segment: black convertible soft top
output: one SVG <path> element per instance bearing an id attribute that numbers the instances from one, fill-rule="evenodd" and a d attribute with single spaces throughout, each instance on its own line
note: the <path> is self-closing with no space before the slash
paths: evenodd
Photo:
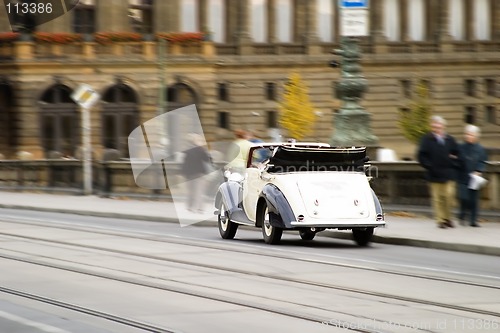
<path id="1" fill-rule="evenodd" d="M 269 167 L 268 171 L 273 172 L 309 171 L 315 170 L 320 171 L 337 170 L 353 170 L 363 166 L 368 159 L 366 155 L 366 147 L 340 148 L 323 147 L 315 148 L 294 147 L 284 146 L 279 146 L 275 151 L 268 163 Z"/>

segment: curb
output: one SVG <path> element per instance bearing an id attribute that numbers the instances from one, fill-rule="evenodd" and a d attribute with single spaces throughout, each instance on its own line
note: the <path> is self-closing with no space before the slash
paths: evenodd
<path id="1" fill-rule="evenodd" d="M 12 209 L 34 211 L 53 213 L 72 214 L 76 215 L 97 217 L 106 218 L 122 219 L 133 220 L 140 220 L 150 222 L 168 223 L 172 223 L 179 224 L 178 218 L 168 217 L 153 216 L 130 214 L 117 213 L 105 212 L 98 212 L 82 210 L 61 209 L 57 208 L 51 208 L 37 207 L 18 205 L 4 204 L 0 204 L 0 208 L 8 209 Z M 188 226 L 214 226 L 214 221 L 205 220 L 200 222 L 194 222 L 191 224 L 186 225 Z"/>
<path id="2" fill-rule="evenodd" d="M 434 249 L 468 253 L 500 256 L 500 248 L 488 246 L 469 244 L 464 244 L 441 242 L 437 241 L 413 239 L 409 238 L 373 235 L 372 242 L 373 243 L 408 246 Z M 353 240 L 351 233 L 332 231 L 322 236 L 324 236 L 333 238 Z"/>

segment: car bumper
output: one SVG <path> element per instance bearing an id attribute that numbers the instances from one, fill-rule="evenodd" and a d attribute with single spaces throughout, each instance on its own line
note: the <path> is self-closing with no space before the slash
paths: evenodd
<path id="1" fill-rule="evenodd" d="M 313 222 L 315 223 L 294 221 L 290 223 L 292 227 L 301 228 L 299 227 L 312 228 L 326 228 L 345 229 L 358 228 L 381 227 L 385 227 L 386 224 L 385 221 L 379 221 L 372 223 L 359 223 L 355 222 L 351 223 L 332 223 L 331 221 L 323 223 Z"/>

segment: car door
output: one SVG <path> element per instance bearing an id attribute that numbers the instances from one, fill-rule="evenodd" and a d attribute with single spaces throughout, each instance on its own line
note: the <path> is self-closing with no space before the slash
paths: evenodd
<path id="1" fill-rule="evenodd" d="M 243 205 L 245 212 L 247 216 L 251 221 L 255 221 L 256 217 L 256 207 L 259 196 L 261 192 L 262 188 L 266 182 L 261 179 L 261 175 L 262 171 L 258 168 L 252 168 L 247 169 L 246 176 L 243 185 Z"/>

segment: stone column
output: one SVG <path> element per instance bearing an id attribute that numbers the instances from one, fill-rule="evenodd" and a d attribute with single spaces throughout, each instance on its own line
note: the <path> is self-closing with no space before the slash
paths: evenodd
<path id="1" fill-rule="evenodd" d="M 198 0 L 198 30 L 201 31 L 207 31 L 209 30 L 208 23 L 208 0 Z"/>
<path id="2" fill-rule="evenodd" d="M 238 0 L 238 16 L 239 20 L 238 31 L 238 38 L 240 43 L 250 42 L 250 32 L 249 34 L 250 26 L 250 0 Z"/>
<path id="3" fill-rule="evenodd" d="M 167 1 L 153 1 L 153 14 L 155 29 L 156 32 L 171 32 L 180 30 L 180 5 L 179 0 L 171 0 Z"/>
<path id="4" fill-rule="evenodd" d="M 441 52 L 446 53 L 453 52 L 452 38 L 451 38 L 449 25 L 450 23 L 449 16 L 450 6 L 449 1 L 438 1 L 438 9 L 439 13 L 438 20 L 439 21 L 438 28 L 438 35 L 439 47 L 441 48 Z"/>
<path id="5" fill-rule="evenodd" d="M 371 28 L 372 27 L 371 33 L 372 35 L 372 40 L 374 44 L 374 53 L 387 53 L 387 39 L 384 34 L 384 15 L 383 0 L 372 0 L 370 5 L 372 14 L 371 16 L 372 20 Z"/>
<path id="6" fill-rule="evenodd" d="M 266 19 L 267 23 L 268 35 L 267 33 L 269 43 L 276 43 L 277 41 L 277 27 L 276 23 L 280 24 L 278 23 L 276 19 L 277 12 L 276 11 L 276 1 L 274 0 L 267 0 L 267 17 Z"/>
<path id="7" fill-rule="evenodd" d="M 500 41 L 500 2 L 496 1 L 491 1 L 491 20 L 492 28 L 491 26 L 492 32 L 492 40 L 495 41 Z"/>
<path id="8" fill-rule="evenodd" d="M 468 42 L 474 39 L 474 22 L 475 24 L 474 15 L 475 9 L 473 4 L 474 4 L 472 0 L 465 0 L 465 25 L 466 23 L 465 32 L 465 38 Z"/>
<path id="9" fill-rule="evenodd" d="M 315 1 L 304 0 L 302 3 L 303 7 L 303 17 L 305 17 L 306 25 L 305 30 L 304 41 L 306 46 L 306 50 L 307 54 L 321 54 L 321 48 L 319 44 L 318 31 L 317 12 L 318 14 L 317 2 Z"/>
<path id="10" fill-rule="evenodd" d="M 128 13 L 129 5 L 128 0 L 108 0 L 104 1 L 96 1 L 97 29 L 97 31 L 131 32 L 132 28 L 128 17 Z"/>
<path id="11" fill-rule="evenodd" d="M 438 41 L 440 12 L 439 9 L 442 1 L 425 0 L 424 4 L 425 8 L 425 14 L 426 21 L 425 28 L 426 26 L 425 41 Z"/>
<path id="12" fill-rule="evenodd" d="M 226 21 L 225 33 L 227 42 L 232 44 L 236 43 L 237 39 L 237 15 L 238 11 L 237 10 L 238 2 L 231 0 L 225 0 L 225 23 Z"/>
<path id="13" fill-rule="evenodd" d="M 400 30 L 401 42 L 405 42 L 410 40 L 408 32 L 409 32 L 408 25 L 408 1 L 410 0 L 401 0 L 400 3 L 399 14 L 400 12 Z"/>
<path id="14" fill-rule="evenodd" d="M 240 19 L 237 22 L 237 30 L 236 41 L 239 46 L 239 54 L 244 55 L 252 54 L 253 49 L 251 43 L 252 42 L 249 30 L 250 28 L 250 0 L 239 0 L 237 3 L 238 15 L 236 16 Z"/>
<path id="15" fill-rule="evenodd" d="M 337 1 L 335 1 L 333 7 L 333 23 L 332 25 L 333 31 L 332 35 L 334 40 L 337 44 L 341 42 L 340 29 L 341 31 L 340 20 L 340 10 L 341 10 Z"/>

